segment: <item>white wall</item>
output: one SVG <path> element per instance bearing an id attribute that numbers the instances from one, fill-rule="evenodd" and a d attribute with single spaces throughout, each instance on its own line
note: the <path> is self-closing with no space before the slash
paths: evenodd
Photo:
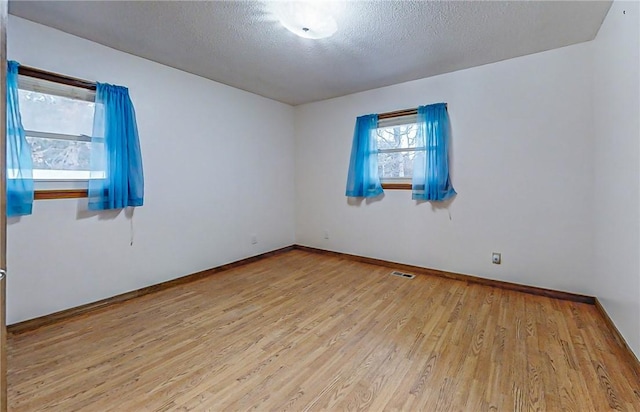
<path id="1" fill-rule="evenodd" d="M 594 88 L 595 174 L 594 203 L 595 207 L 595 284 L 597 295 L 623 335 L 640 358 L 640 119 L 640 8 L 638 2 L 614 2 L 594 42 Z"/>
<path id="2" fill-rule="evenodd" d="M 8 30 L 8 57 L 24 64 L 73 76 L 128 86 L 136 109 L 145 173 L 145 206 L 135 209 L 133 221 L 123 214 L 87 215 L 84 202 L 75 200 L 36 201 L 33 216 L 10 220 L 8 228 L 8 324 L 101 299 L 292 244 L 294 240 L 293 149 L 293 111 L 292 107 L 108 48 L 10 15 Z M 255 232 L 259 244 L 251 246 L 250 237 Z M 130 245 L 132 232 L 135 242 Z"/>
<path id="3" fill-rule="evenodd" d="M 296 242 L 304 245 L 495 279 L 593 295 L 592 268 L 592 201 L 593 173 L 591 44 L 585 43 L 564 48 L 434 77 L 296 107 Z M 447 102 L 452 125 L 453 184 L 459 194 L 447 209 L 435 208 L 429 203 L 415 204 L 409 191 L 386 191 L 383 199 L 370 203 L 350 204 L 344 194 L 355 116 L 414 107 L 442 101 Z M 503 264 L 498 266 L 491 263 L 491 251 L 502 252 Z M 329 231 L 329 240 L 323 239 L 323 230 Z"/>

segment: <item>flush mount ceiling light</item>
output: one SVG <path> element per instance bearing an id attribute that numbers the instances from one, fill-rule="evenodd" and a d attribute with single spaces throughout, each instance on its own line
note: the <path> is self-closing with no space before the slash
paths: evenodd
<path id="1" fill-rule="evenodd" d="M 334 15 L 335 11 L 332 6 L 334 6 L 335 2 L 317 0 L 315 1 L 278 1 L 271 4 L 274 13 L 284 27 L 295 34 L 301 37 L 311 39 L 319 39 L 329 37 L 337 31 L 337 25 Z"/>

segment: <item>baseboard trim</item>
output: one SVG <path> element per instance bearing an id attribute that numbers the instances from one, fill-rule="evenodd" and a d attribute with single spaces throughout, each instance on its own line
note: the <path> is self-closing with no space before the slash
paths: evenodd
<path id="1" fill-rule="evenodd" d="M 501 281 L 410 265 L 345 253 L 332 251 L 295 244 L 251 257 L 153 285 L 87 304 L 6 326 L 7 332 L 13 335 L 20 334 L 80 316 L 123 302 L 142 296 L 199 280 L 230 269 L 238 267 L 293 250 L 298 250 L 376 265 L 384 266 L 401 271 L 447 278 L 472 283 L 558 299 L 595 305 L 619 347 L 626 352 L 630 362 L 634 365 L 635 374 L 640 380 L 640 361 L 631 349 L 598 299 L 595 297 Z"/>
<path id="2" fill-rule="evenodd" d="M 626 352 L 630 363 L 633 365 L 636 376 L 640 381 L 640 361 L 633 351 L 629 346 L 617 327 L 597 297 L 595 299 L 595 306 L 598 311 L 604 320 L 608 328 L 614 339 L 622 351 Z"/>
<path id="3" fill-rule="evenodd" d="M 296 244 L 272 251 L 167 281 L 83 305 L 6 326 L 9 334 L 19 334 L 46 326 L 71 318 L 83 315 L 103 308 L 148 294 L 153 293 L 208 277 L 216 273 L 238 267 L 269 257 L 284 253 L 295 249 L 365 263 L 389 267 L 401 271 L 435 276 L 488 286 L 559 299 L 596 305 L 597 299 L 589 296 L 501 281 L 410 265 L 345 253 L 332 251 Z M 621 336 L 617 332 L 616 341 L 622 339 L 623 345 L 628 348 Z M 614 325 L 607 316 L 608 322 Z M 599 308 L 604 313 L 604 309 Z"/>
<path id="4" fill-rule="evenodd" d="M 640 379 L 640 361 L 628 344 L 600 302 L 596 297 L 518 284 L 510 282 L 500 281 L 473 276 L 409 265 L 372 258 L 315 248 L 296 244 L 294 249 L 365 263 L 387 267 L 405 272 L 430 275 L 463 281 L 471 283 L 500 288 L 541 296 L 594 305 L 604 320 L 606 325 L 620 349 L 628 356 L 629 362 L 633 365 L 636 376 Z"/>
<path id="5" fill-rule="evenodd" d="M 515 283 L 489 279 L 468 275 L 404 264 L 378 259 L 349 254 L 295 244 L 294 249 L 301 250 L 370 264 L 384 266 L 405 272 L 409 272 L 419 274 L 425 274 L 477 284 L 511 290 L 541 296 L 576 302 L 591 304 L 595 304 L 596 299 L 590 296 L 519 284 Z"/>
<path id="6" fill-rule="evenodd" d="M 199 280 L 223 271 L 238 267 L 293 250 L 295 245 L 292 245 L 278 249 L 209 269 L 191 274 L 167 281 L 90 303 L 13 324 L 7 326 L 7 332 L 13 335 L 19 334 L 57 323 L 72 318 L 78 317 L 112 305 L 130 300 L 135 298 Z"/>

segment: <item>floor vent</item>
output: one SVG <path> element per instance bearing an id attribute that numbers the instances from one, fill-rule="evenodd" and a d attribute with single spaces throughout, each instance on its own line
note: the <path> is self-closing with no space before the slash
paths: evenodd
<path id="1" fill-rule="evenodd" d="M 392 270 L 391 275 L 406 278 L 411 279 L 415 278 L 415 275 L 402 272 L 398 271 L 393 271 Z"/>

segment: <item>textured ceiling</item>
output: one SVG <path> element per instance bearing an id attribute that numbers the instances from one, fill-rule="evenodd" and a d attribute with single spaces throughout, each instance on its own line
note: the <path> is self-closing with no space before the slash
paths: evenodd
<path id="1" fill-rule="evenodd" d="M 610 6 L 610 1 L 512 1 L 502 2 L 368 1 L 334 2 L 341 11 L 336 17 L 339 30 L 330 38 L 315 40 L 299 38 L 280 25 L 269 11 L 268 2 L 244 1 L 176 1 L 9 1 L 10 13 L 111 47 L 267 97 L 294 105 L 320 100 L 453 71 L 586 41 L 594 38 Z"/>

